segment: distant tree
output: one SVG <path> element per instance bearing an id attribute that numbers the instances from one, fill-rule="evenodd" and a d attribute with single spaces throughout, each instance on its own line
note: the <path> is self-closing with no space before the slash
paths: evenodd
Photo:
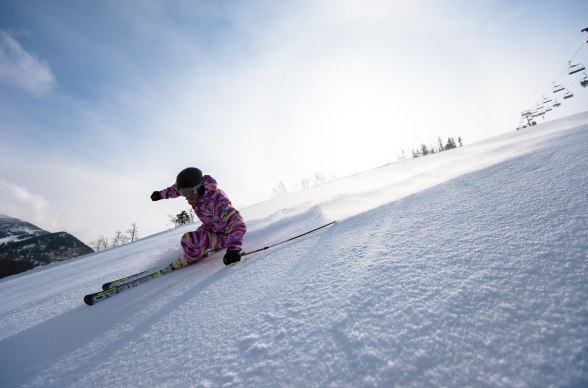
<path id="1" fill-rule="evenodd" d="M 412 158 L 417 158 L 421 156 L 420 153 L 421 152 L 417 149 L 413 150 L 412 151 Z"/>
<path id="2" fill-rule="evenodd" d="M 182 226 L 190 223 L 190 216 L 188 212 L 184 211 L 183 211 L 178 214 L 174 216 L 169 216 L 172 223 L 176 227 Z"/>
<path id="3" fill-rule="evenodd" d="M 96 252 L 100 250 L 101 246 L 99 242 L 99 240 L 95 240 L 90 243 L 91 248 Z"/>
<path id="4" fill-rule="evenodd" d="M 456 144 L 454 139 L 451 137 L 449 137 L 447 143 L 445 147 L 445 150 L 448 150 L 456 148 Z"/>
<path id="5" fill-rule="evenodd" d="M 316 172 L 314 175 L 314 186 L 323 184 L 326 182 L 326 178 L 324 174 L 320 172 Z"/>
<path id="6" fill-rule="evenodd" d="M 105 250 L 109 248 L 108 241 L 105 237 L 101 235 L 96 241 L 92 243 L 92 244 L 95 249 L 95 251 Z"/>
<path id="7" fill-rule="evenodd" d="M 285 185 L 281 180 L 278 184 L 277 188 L 274 188 L 273 191 L 273 197 L 279 197 L 287 193 Z"/>
<path id="8" fill-rule="evenodd" d="M 127 241 L 128 243 L 128 238 L 122 231 L 118 230 L 117 232 L 116 230 L 114 237 L 113 236 L 111 247 L 114 247 L 125 244 Z"/>
<path id="9" fill-rule="evenodd" d="M 424 156 L 428 155 L 430 152 L 426 145 L 423 143 L 421 146 L 421 155 Z"/>
<path id="10" fill-rule="evenodd" d="M 303 178 L 300 183 L 300 186 L 301 190 L 304 190 L 309 188 L 310 186 L 310 179 L 307 178 Z"/>
<path id="11" fill-rule="evenodd" d="M 439 136 L 437 140 L 438 144 L 438 152 L 444 151 L 445 149 L 443 143 L 443 142 L 440 136 Z"/>
<path id="12" fill-rule="evenodd" d="M 138 239 L 138 233 L 137 222 L 133 222 L 135 223 L 132 223 L 130 228 L 126 231 L 127 235 L 131 242 L 132 242 Z"/>

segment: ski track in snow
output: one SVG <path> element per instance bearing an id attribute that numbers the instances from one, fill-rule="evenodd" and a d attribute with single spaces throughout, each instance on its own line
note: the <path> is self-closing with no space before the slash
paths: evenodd
<path id="1" fill-rule="evenodd" d="M 220 252 L 183 271 L 174 272 L 91 307 L 82 304 L 83 294 L 99 289 L 103 282 L 167 263 L 181 252 L 178 242 L 183 230 L 165 232 L 119 248 L 38 269 L 0 281 L 0 381 L 3 386 L 354 386 L 588 386 L 588 131 L 588 113 L 437 155 L 388 166 L 244 209 L 249 224 L 245 251 L 276 242 L 338 218 L 338 223 L 308 236 L 247 257 L 238 265 L 223 267 Z"/>

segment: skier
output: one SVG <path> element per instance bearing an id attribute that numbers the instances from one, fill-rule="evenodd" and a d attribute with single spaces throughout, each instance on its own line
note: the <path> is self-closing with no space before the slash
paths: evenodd
<path id="1" fill-rule="evenodd" d="M 240 261 L 243 237 L 246 232 L 246 226 L 241 215 L 232 205 L 229 199 L 223 191 L 217 188 L 217 181 L 212 177 L 208 175 L 203 176 L 201 170 L 192 166 L 181 171 L 177 176 L 175 184 L 161 191 L 154 191 L 150 197 L 154 201 L 184 196 L 192 207 L 202 224 L 196 231 L 185 233 L 181 240 L 181 245 L 184 251 L 184 255 L 173 262 L 173 266 L 177 269 L 182 268 L 197 261 L 206 255 L 209 250 L 227 248 L 226 253 L 223 259 L 224 264 L 228 265 Z"/>

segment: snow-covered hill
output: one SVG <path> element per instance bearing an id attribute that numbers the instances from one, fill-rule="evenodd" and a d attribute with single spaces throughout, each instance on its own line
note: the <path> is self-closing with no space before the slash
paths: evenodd
<path id="1" fill-rule="evenodd" d="M 30 223 L 8 216 L 4 214 L 0 214 L 0 245 L 7 244 L 24 240 L 49 233 Z"/>
<path id="2" fill-rule="evenodd" d="M 587 386 L 588 378 L 588 112 L 440 154 L 397 163 L 243 209 L 249 228 L 245 242 L 247 251 L 297 234 L 337 218 L 338 223 L 301 239 L 249 256 L 236 266 L 224 267 L 220 254 L 88 308 L 82 301 L 83 294 L 98 290 L 103 282 L 169 262 L 182 251 L 178 244 L 183 228 L 166 232 L 121 247 L 38 269 L 0 281 L 0 380 L 3 386 L 391 386 Z"/>

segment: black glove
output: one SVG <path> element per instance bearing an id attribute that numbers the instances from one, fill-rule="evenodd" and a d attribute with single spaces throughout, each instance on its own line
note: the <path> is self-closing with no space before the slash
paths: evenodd
<path id="1" fill-rule="evenodd" d="M 239 251 L 231 250 L 227 250 L 225 255 L 223 259 L 223 263 L 226 265 L 229 265 L 240 261 L 241 257 L 241 253 Z"/>
<path id="2" fill-rule="evenodd" d="M 163 198 L 160 192 L 158 191 L 154 191 L 151 195 L 152 202 L 153 201 L 157 201 L 163 199 Z"/>

